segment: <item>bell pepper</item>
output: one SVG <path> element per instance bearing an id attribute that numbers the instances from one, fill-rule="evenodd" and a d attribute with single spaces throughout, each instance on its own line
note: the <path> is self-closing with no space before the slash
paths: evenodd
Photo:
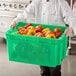
<path id="1" fill-rule="evenodd" d="M 37 26 L 35 27 L 42 30 L 45 28 L 41 25 Z"/>
<path id="2" fill-rule="evenodd" d="M 24 27 L 20 27 L 19 29 L 18 27 L 18 31 L 25 29 Z"/>
<path id="3" fill-rule="evenodd" d="M 49 34 L 45 37 L 47 38 L 51 38 L 56 39 L 56 36 L 53 34 Z"/>
<path id="4" fill-rule="evenodd" d="M 27 34 L 28 36 L 32 36 L 35 35 L 36 31 L 35 33 L 35 30 L 30 29 Z"/>
<path id="5" fill-rule="evenodd" d="M 35 28 L 36 33 L 39 32 L 41 32 L 42 34 L 42 30 L 38 28 Z"/>
<path id="6" fill-rule="evenodd" d="M 36 29 L 32 26 L 29 26 L 27 29 L 27 30 L 34 29 L 32 30 Z"/>
<path id="7" fill-rule="evenodd" d="M 32 26 L 32 24 L 30 23 L 26 25 L 25 24 L 25 29 L 26 29 L 30 26 Z"/>
<path id="8" fill-rule="evenodd" d="M 37 33 L 33 36 L 39 37 L 43 37 L 45 36 L 41 33 L 39 32 Z"/>
<path id="9" fill-rule="evenodd" d="M 61 33 L 57 33 L 56 36 L 57 40 L 62 34 Z"/>
<path id="10" fill-rule="evenodd" d="M 18 33 L 14 33 L 12 34 L 16 34 Z"/>
<path id="11" fill-rule="evenodd" d="M 50 29 L 48 28 L 46 28 L 42 30 L 43 34 L 44 34 L 48 31 L 50 31 Z"/>
<path id="12" fill-rule="evenodd" d="M 55 33 L 51 31 L 47 31 L 45 35 L 46 36 L 49 34 L 55 34 Z"/>
<path id="13" fill-rule="evenodd" d="M 62 35 L 62 29 L 61 28 L 57 28 L 52 31 L 55 33 L 61 33 Z"/>
<path id="14" fill-rule="evenodd" d="M 22 29 L 24 30 L 20 30 L 19 33 L 21 35 L 26 35 L 28 31 L 27 29 Z"/>

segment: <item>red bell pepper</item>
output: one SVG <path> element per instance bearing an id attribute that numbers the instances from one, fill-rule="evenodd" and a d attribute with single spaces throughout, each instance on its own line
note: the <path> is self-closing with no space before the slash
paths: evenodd
<path id="1" fill-rule="evenodd" d="M 56 37 L 57 39 L 63 34 L 60 33 L 56 33 Z"/>
<path id="2" fill-rule="evenodd" d="M 30 26 L 32 26 L 32 24 L 30 23 L 26 25 L 25 24 L 25 29 L 26 29 Z"/>
<path id="3" fill-rule="evenodd" d="M 35 30 L 36 34 L 37 32 L 41 32 L 42 34 L 42 30 L 38 28 L 36 28 Z"/>

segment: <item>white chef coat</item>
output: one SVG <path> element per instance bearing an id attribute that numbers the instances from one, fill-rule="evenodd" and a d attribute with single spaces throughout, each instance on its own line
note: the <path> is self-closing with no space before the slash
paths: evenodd
<path id="1" fill-rule="evenodd" d="M 69 24 L 69 26 L 73 28 L 75 35 L 76 33 L 76 18 L 72 11 L 72 10 L 68 4 L 65 0 L 51 0 L 48 2 L 45 0 L 32 0 L 34 1 L 30 4 L 28 6 L 24 11 L 23 13 L 19 14 L 18 14 L 17 18 L 14 19 L 14 20 L 16 23 L 24 20 L 25 19 L 29 18 L 33 16 L 36 18 L 36 23 L 44 24 L 57 25 L 61 26 L 65 26 L 65 24 Z"/>

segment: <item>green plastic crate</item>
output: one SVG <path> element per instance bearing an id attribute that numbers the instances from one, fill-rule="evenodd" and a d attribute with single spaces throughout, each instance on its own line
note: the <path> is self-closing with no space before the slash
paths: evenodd
<path id="1" fill-rule="evenodd" d="M 65 59 L 66 58 L 66 54 L 67 48 L 68 37 L 64 37 L 66 36 L 63 34 L 62 34 L 60 38 L 58 39 L 54 39 L 39 37 L 28 36 L 22 35 L 13 34 L 11 33 L 18 32 L 18 28 L 27 25 L 25 24 L 29 24 L 24 22 L 19 22 L 17 25 L 17 27 L 15 31 L 13 28 L 7 31 L 6 33 L 6 37 L 8 50 L 9 60 L 12 61 L 26 63 L 39 65 L 43 66 L 56 67 L 57 65 L 61 65 L 62 61 L 62 59 Z M 64 34 L 65 29 L 69 28 L 67 27 L 62 26 L 46 25 L 42 24 L 38 24 L 30 23 L 35 27 L 39 25 L 41 25 L 46 28 L 48 27 L 49 28 L 53 31 L 53 29 L 58 28 L 58 27 L 62 29 L 62 31 Z"/>

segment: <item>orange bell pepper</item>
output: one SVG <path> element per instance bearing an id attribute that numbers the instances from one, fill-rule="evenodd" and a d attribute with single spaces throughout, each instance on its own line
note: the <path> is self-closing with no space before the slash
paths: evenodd
<path id="1" fill-rule="evenodd" d="M 21 35 L 26 35 L 28 31 L 27 29 L 22 29 L 24 30 L 20 30 L 19 33 Z"/>
<path id="2" fill-rule="evenodd" d="M 18 31 L 25 29 L 24 27 L 20 27 L 19 29 L 18 27 Z"/>
<path id="3" fill-rule="evenodd" d="M 41 25 L 37 26 L 35 27 L 42 30 L 45 28 Z"/>
<path id="4" fill-rule="evenodd" d="M 18 33 L 14 33 L 12 34 L 16 34 Z"/>
<path id="5" fill-rule="evenodd" d="M 61 33 L 62 35 L 62 29 L 60 28 L 56 28 L 52 31 L 55 33 Z"/>
<path id="6" fill-rule="evenodd" d="M 37 33 L 33 36 L 39 37 L 43 37 L 45 36 L 41 33 L 39 32 Z"/>

